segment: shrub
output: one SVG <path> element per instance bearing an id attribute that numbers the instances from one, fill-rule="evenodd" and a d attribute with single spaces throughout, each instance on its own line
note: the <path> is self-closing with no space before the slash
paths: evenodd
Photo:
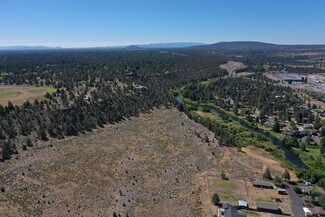
<path id="1" fill-rule="evenodd" d="M 263 177 L 266 179 L 272 179 L 271 174 L 271 173 L 268 167 L 267 167 L 264 172 Z"/>
<path id="2" fill-rule="evenodd" d="M 322 208 L 325 209 L 325 194 L 322 194 L 319 198 L 319 203 Z"/>
<path id="3" fill-rule="evenodd" d="M 293 188 L 294 191 L 298 194 L 302 194 L 303 193 L 301 188 L 300 188 L 296 186 L 296 187 Z"/>
<path id="4" fill-rule="evenodd" d="M 215 206 L 219 205 L 220 199 L 218 194 L 216 193 L 214 194 L 213 194 L 212 198 L 212 202 Z"/>
<path id="5" fill-rule="evenodd" d="M 286 169 L 282 175 L 282 177 L 286 180 L 290 180 L 291 176 L 290 178 L 290 174 L 288 170 Z"/>

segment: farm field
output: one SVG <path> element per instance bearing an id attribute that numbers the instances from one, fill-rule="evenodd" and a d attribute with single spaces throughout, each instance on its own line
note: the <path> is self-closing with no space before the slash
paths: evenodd
<path id="1" fill-rule="evenodd" d="M 0 85 L 0 104 L 3 105 L 7 105 L 8 101 L 10 101 L 14 104 L 16 105 L 20 105 L 24 103 L 24 102 L 28 100 L 32 102 L 36 99 L 42 99 L 46 93 L 46 92 L 51 93 L 55 92 L 56 90 L 55 88 L 51 87 L 40 87 L 24 85 Z"/>

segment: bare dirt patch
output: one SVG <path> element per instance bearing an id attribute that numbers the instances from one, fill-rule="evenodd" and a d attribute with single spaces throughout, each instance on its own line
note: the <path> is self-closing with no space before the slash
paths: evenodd
<path id="1" fill-rule="evenodd" d="M 243 63 L 239 62 L 231 61 L 229 61 L 225 64 L 219 66 L 221 67 L 219 68 L 224 69 L 228 71 L 228 75 L 230 76 L 234 76 L 236 75 L 236 71 L 242 69 L 246 67 Z"/>

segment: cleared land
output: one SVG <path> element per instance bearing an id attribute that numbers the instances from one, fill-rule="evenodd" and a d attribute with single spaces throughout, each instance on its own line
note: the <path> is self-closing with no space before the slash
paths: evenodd
<path id="1" fill-rule="evenodd" d="M 212 133 L 205 128 L 189 119 L 183 114 L 174 109 L 158 109 L 149 114 L 145 114 L 93 132 L 64 140 L 38 144 L 30 150 L 21 153 L 19 158 L 0 164 L 0 187 L 4 186 L 6 192 L 0 192 L 0 216 L 112 216 L 113 211 L 124 216 L 212 216 L 211 203 L 211 196 L 214 192 L 210 188 L 206 178 L 212 176 L 220 177 L 222 169 L 230 179 L 238 179 L 259 178 L 264 166 L 269 166 L 274 175 L 277 169 L 268 164 L 269 160 L 265 153 L 263 160 L 253 158 L 244 152 L 239 151 L 235 148 L 219 147 Z"/>
<path id="2" fill-rule="evenodd" d="M 221 67 L 219 68 L 224 69 L 228 71 L 228 75 L 231 76 L 236 76 L 236 71 L 242 69 L 244 69 L 246 67 L 243 63 L 239 62 L 231 61 L 229 61 L 225 64 L 219 66 Z"/>
<path id="3" fill-rule="evenodd" d="M 36 99 L 42 99 L 44 96 L 46 92 L 52 93 L 56 91 L 56 89 L 52 87 L 41 87 L 22 85 L 0 85 L 0 104 L 3 105 L 7 105 L 8 101 L 10 101 L 14 104 L 19 105 L 23 104 L 24 102 L 28 100 L 32 102 Z"/>
<path id="4" fill-rule="evenodd" d="M 29 151 L 23 152 L 19 159 L 15 159 L 0 165 L 0 185 L 5 187 L 5 192 L 0 194 L 0 216 L 22 216 L 26 215 L 37 216 L 112 216 L 113 211 L 124 216 L 201 216 L 202 210 L 198 185 L 196 178 L 204 172 L 209 170 L 217 165 L 217 157 L 213 156 L 211 150 L 215 150 L 218 144 L 213 142 L 213 134 L 203 127 L 186 118 L 186 116 L 174 109 L 170 110 L 163 109 L 114 125 L 110 125 L 103 129 L 96 130 L 95 132 L 61 141 L 50 142 L 51 146 L 40 144 Z M 209 145 L 205 140 L 206 136 L 210 139 Z"/>
<path id="5" fill-rule="evenodd" d="M 289 73 L 271 72 L 263 74 L 267 77 L 273 80 L 281 82 L 282 85 L 291 87 L 292 88 L 298 90 L 306 90 L 318 92 L 323 93 L 325 92 L 325 75 L 323 74 L 307 74 Z M 289 78 L 300 78 L 303 77 L 307 77 L 308 79 L 307 85 L 306 83 L 296 82 L 291 83 L 293 84 L 288 84 L 288 82 L 285 82 L 284 79 Z"/>

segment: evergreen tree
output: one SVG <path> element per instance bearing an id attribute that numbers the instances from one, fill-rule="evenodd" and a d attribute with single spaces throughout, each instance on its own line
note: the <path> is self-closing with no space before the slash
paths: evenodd
<path id="1" fill-rule="evenodd" d="M 282 177 L 286 180 L 290 180 L 290 174 L 288 170 L 286 169 L 282 175 Z"/>
<path id="2" fill-rule="evenodd" d="M 273 131 L 277 133 L 278 133 L 282 132 L 280 130 L 280 123 L 279 125 L 278 121 L 276 121 L 273 127 Z"/>
<path id="3" fill-rule="evenodd" d="M 28 137 L 26 141 L 26 146 L 28 147 L 32 147 L 33 145 L 31 139 Z"/>
<path id="4" fill-rule="evenodd" d="M 263 177 L 266 179 L 272 179 L 271 173 L 269 168 L 267 166 L 263 174 Z"/>
<path id="5" fill-rule="evenodd" d="M 320 195 L 319 200 L 319 204 L 324 210 L 325 208 L 325 194 L 321 194 L 323 195 Z"/>
<path id="6" fill-rule="evenodd" d="M 301 142 L 299 147 L 300 147 L 301 152 L 302 151 L 306 151 L 306 144 L 303 142 Z"/>
<path id="7" fill-rule="evenodd" d="M 219 195 L 216 193 L 214 193 L 212 197 L 212 201 L 213 205 L 217 206 L 218 204 L 219 206 L 220 200 Z"/>
<path id="8" fill-rule="evenodd" d="M 278 175 L 276 175 L 274 179 L 274 184 L 277 186 L 282 186 L 282 181 Z"/>
<path id="9" fill-rule="evenodd" d="M 4 160 L 8 160 L 10 159 L 12 154 L 13 154 L 12 147 L 10 143 L 11 142 L 4 142 L 2 150 L 2 157 Z"/>

